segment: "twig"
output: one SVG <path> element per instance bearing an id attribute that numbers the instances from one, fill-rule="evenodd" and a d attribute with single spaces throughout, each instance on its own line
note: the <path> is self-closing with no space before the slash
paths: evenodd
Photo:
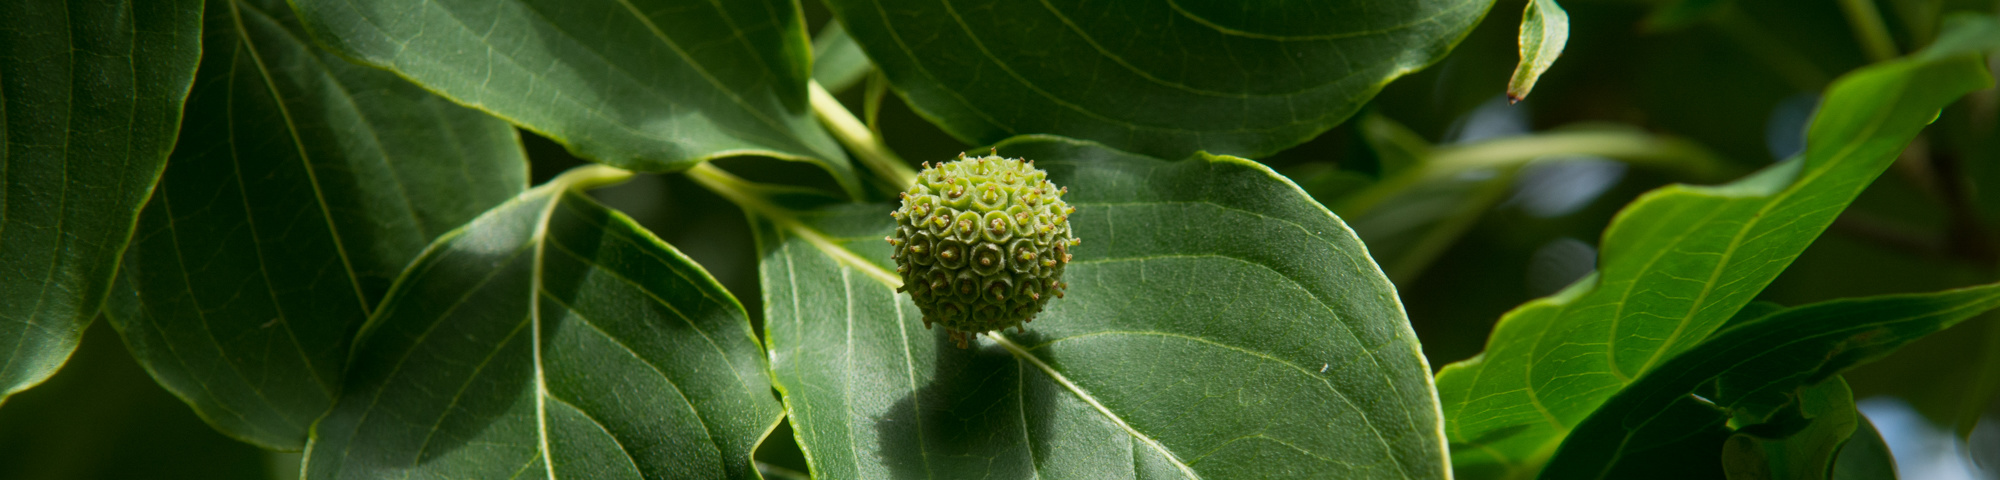
<path id="1" fill-rule="evenodd" d="M 848 110 L 820 84 L 813 82 L 809 85 L 812 108 L 823 125 L 867 167 L 898 190 L 915 183 L 915 170 L 887 147 L 871 129 Z"/>

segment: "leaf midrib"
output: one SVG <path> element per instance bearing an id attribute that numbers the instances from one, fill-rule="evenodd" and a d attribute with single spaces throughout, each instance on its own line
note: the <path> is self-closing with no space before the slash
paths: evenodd
<path id="1" fill-rule="evenodd" d="M 303 141 L 303 136 L 294 119 L 290 107 L 286 104 L 270 70 L 257 51 L 243 22 L 238 0 L 230 0 L 231 16 L 239 40 L 245 47 L 242 51 L 248 55 L 258 70 L 258 74 L 283 119 L 292 144 L 296 150 L 314 195 L 314 199 L 345 272 L 349 283 L 364 314 L 373 314 L 374 306 L 368 304 L 364 289 L 359 284 L 349 252 L 333 220 L 333 216 L 314 167 L 313 157 L 308 153 Z M 235 154 L 232 128 L 231 154 L 233 159 L 240 157 Z M 234 111 L 233 106 L 228 111 L 233 125 Z M 246 209 L 250 205 L 245 197 Z M 238 179 L 243 178 L 238 171 Z"/>
<path id="2" fill-rule="evenodd" d="M 1006 349 L 1018 359 L 1026 361 L 1034 365 L 1053 380 L 1066 388 L 1073 394 L 1093 407 L 1097 411 L 1131 436 L 1143 442 L 1164 456 L 1188 478 L 1197 479 L 1202 478 L 1196 473 L 1173 452 L 1148 435 L 1138 431 L 1088 393 L 1039 358 L 1003 336 L 992 332 L 987 332 L 982 334 Z"/>
<path id="3" fill-rule="evenodd" d="M 1756 238 L 1745 240 L 1744 236 L 1761 224 L 1768 214 L 1796 194 L 1829 173 L 1867 142 L 1850 140 L 1831 156 L 1808 171 L 1786 188 L 1778 192 L 1744 224 L 1734 236 L 1696 299 L 1670 334 L 1639 369 L 1641 375 L 1661 360 L 1666 351 L 1673 348 L 1687 326 L 1700 311 L 1703 304 L 1713 292 L 1717 281 L 1739 248 Z M 1887 123 L 1892 112 L 1885 112 L 1875 116 L 1859 131 L 1849 138 L 1870 138 Z M 1881 94 L 1890 98 L 1901 98 L 1908 87 L 1908 82 L 1899 82 L 1894 90 Z M 1891 111 L 1898 105 L 1890 104 Z M 1811 158 L 1803 158 L 1798 161 L 1807 161 Z"/>

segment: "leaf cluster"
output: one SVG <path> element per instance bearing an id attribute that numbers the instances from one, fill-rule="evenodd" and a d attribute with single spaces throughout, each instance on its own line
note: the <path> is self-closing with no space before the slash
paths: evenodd
<path id="1" fill-rule="evenodd" d="M 129 478 L 115 463 L 144 459 L 153 476 L 347 478 L 1896 478 L 1891 449 L 1855 399 L 1897 395 L 1970 433 L 2000 391 L 2000 329 L 1977 319 L 2000 306 L 2000 243 L 1985 232 L 2000 210 L 1977 187 L 2000 181 L 1984 157 L 2000 156 L 1987 52 L 2000 47 L 2000 20 L 1952 2 L 1851 2 L 1789 11 L 1734 1 L 1592 2 L 1457 0 L 1281 2 L 938 2 L 903 0 L 31 0 L 0 5 L 0 428 L 0 477 Z M 1032 178 L 1065 189 L 1061 254 L 1063 299 L 1035 298 L 1035 321 L 1016 331 L 937 332 L 898 271 L 898 216 L 919 164 L 966 152 L 1034 160 Z M 1957 397 L 1883 380 L 1962 322 Z M 1709 74 L 1749 63 L 1758 72 L 1719 79 L 1662 68 L 1723 41 L 1735 55 L 1693 63 Z M 1915 282 L 1851 276 L 1938 266 L 1954 271 Z M 1880 225 L 1882 211 L 1934 227 L 1934 237 Z M 1772 118 L 1754 129 L 1729 107 Z"/>

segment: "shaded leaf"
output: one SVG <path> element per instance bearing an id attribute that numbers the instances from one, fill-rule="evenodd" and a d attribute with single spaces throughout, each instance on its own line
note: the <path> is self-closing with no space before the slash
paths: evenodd
<path id="1" fill-rule="evenodd" d="M 305 447 L 309 425 L 329 408 L 337 395 L 352 336 L 396 276 L 433 239 L 526 189 L 527 165 L 513 127 L 480 112 L 454 105 L 386 72 L 351 64 L 312 47 L 283 0 L 208 0 L 202 65 L 187 105 L 186 124 L 171 163 L 142 216 L 121 277 L 128 287 L 113 295 L 107 313 L 138 359 L 167 387 L 224 433 L 268 448 L 295 451 Z"/>
<path id="2" fill-rule="evenodd" d="M 1716 333 L 1714 337 L 1642 376 L 1581 422 L 1551 459 L 1541 478 L 1701 478 L 1691 476 L 1721 466 L 1688 459 L 1719 450 L 1732 433 L 1727 425 L 1733 412 L 1766 410 L 1780 398 L 1797 398 L 1813 384 L 1833 381 L 1841 371 L 1889 354 L 1901 346 L 2000 305 L 2000 284 L 1942 292 L 1845 299 L 1793 308 Z M 1851 408 L 1851 397 L 1829 399 Z"/>
<path id="3" fill-rule="evenodd" d="M 200 56 L 201 2 L 197 0 L 75 1 L 10 1 L 0 5 L 0 178 L 0 289 L 0 400 L 45 380 L 66 360 L 106 296 L 140 210 L 162 170 L 180 124 L 180 111 Z"/>
<path id="4" fill-rule="evenodd" d="M 1447 367 L 1437 377 L 1457 469 L 1462 478 L 1518 477 L 1533 474 L 1569 430 L 1631 380 L 1700 342 L 1747 303 L 1828 226 L 1847 204 L 1892 162 L 1905 145 L 1951 100 L 1991 82 L 1977 58 L 1962 51 L 1943 51 L 1861 69 L 1833 84 L 1810 130 L 1804 158 L 1778 164 L 1731 184 L 1709 187 L 1675 185 L 1649 192 L 1620 212 L 1600 241 L 1599 272 L 1558 294 L 1524 304 L 1499 320 L 1482 355 Z"/>
<path id="5" fill-rule="evenodd" d="M 1162 158 L 1183 158 L 1197 151 L 1246 156 L 1264 156 L 1306 141 L 1342 122 L 1391 80 L 1437 61 L 1470 30 L 1492 3 L 1487 0 L 1272 2 L 1091 2 L 1072 0 L 1029 2 L 945 2 L 910 0 L 833 0 L 828 2 L 845 27 L 915 110 L 967 144 L 991 143 L 1017 134 L 1054 134 L 1101 142 L 1109 146 Z"/>
<path id="6" fill-rule="evenodd" d="M 999 154 L 1033 159 L 1057 184 L 1069 188 L 1073 230 L 1084 240 L 1064 277 L 1070 291 L 1019 333 L 988 334 L 968 350 L 954 348 L 943 331 L 924 330 L 919 310 L 898 287 L 884 236 L 894 227 L 890 204 L 855 205 L 744 184 L 713 169 L 695 169 L 696 178 L 744 206 L 758 228 L 773 371 L 815 478 L 1295 478 L 1441 478 L 1446 472 L 1427 368 L 1391 286 L 1347 227 L 1283 178 L 1257 163 L 1212 155 L 1171 163 L 1057 137 L 1023 137 L 999 144 Z"/>
<path id="7" fill-rule="evenodd" d="M 1750 427 L 1737 429 L 1723 444 L 1722 465 L 1729 478 L 1745 480 L 1768 479 L 1827 479 L 1831 473 L 1835 458 L 1842 446 L 1855 431 L 1860 418 L 1850 389 L 1844 379 L 1837 376 L 1815 385 L 1800 387 L 1778 411 L 1783 419 L 1764 419 L 1757 423 L 1745 422 L 1743 414 L 1737 413 L 1735 421 Z"/>
<path id="8" fill-rule="evenodd" d="M 853 195 L 858 194 L 859 181 L 842 149 L 816 124 L 807 101 L 811 54 L 795 0 L 420 0 L 300 0 L 292 2 L 313 34 L 335 51 L 367 64 L 387 68 L 449 98 L 489 112 L 562 143 L 579 156 L 629 170 L 676 171 L 718 156 L 754 155 L 813 162 L 824 167 Z"/>
<path id="9" fill-rule="evenodd" d="M 1863 417 L 1855 432 L 1847 443 L 1843 445 L 1836 458 L 1831 479 L 1836 480 L 1894 480 L 1898 478 L 1893 456 L 1879 432 L 1866 417 Z"/>
<path id="10" fill-rule="evenodd" d="M 1560 56 L 1568 40 L 1569 34 L 1569 20 L 1567 12 L 1553 0 L 1530 0 L 1525 7 L 1519 37 L 1520 61 L 1508 83 L 1507 96 L 1511 102 L 1518 102 L 1528 95 L 1541 75 L 1549 69 Z"/>
<path id="11" fill-rule="evenodd" d="M 813 80 L 821 84 L 828 90 L 834 92 L 841 92 L 859 83 L 873 71 L 873 66 L 860 48 L 846 32 L 843 26 L 837 22 L 829 22 L 813 40 Z"/>
<path id="12" fill-rule="evenodd" d="M 603 207 L 576 190 L 625 178 L 630 173 L 588 165 L 528 191 L 439 239 L 403 275 L 358 337 L 345 389 L 330 414 L 315 425 L 305 478 L 641 478 L 656 479 L 757 478 L 750 455 L 758 440 L 778 423 L 782 412 L 772 393 L 762 355 L 741 305 L 698 266 L 619 213 Z"/>

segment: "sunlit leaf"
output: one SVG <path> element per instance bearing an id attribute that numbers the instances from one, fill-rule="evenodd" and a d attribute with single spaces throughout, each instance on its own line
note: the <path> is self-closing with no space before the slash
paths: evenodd
<path id="1" fill-rule="evenodd" d="M 49 377 L 66 360 L 105 299 L 137 217 L 165 163 L 180 124 L 180 111 L 200 56 L 201 8 L 200 0 L 64 1 L 0 1 L 0 401 Z"/>
<path id="2" fill-rule="evenodd" d="M 202 64 L 186 108 L 186 123 L 168 169 L 143 214 L 122 274 L 126 288 L 113 295 L 107 313 L 138 359 L 166 386 L 224 433 L 269 448 L 295 451 L 305 446 L 308 426 L 328 409 L 337 395 L 352 336 L 395 277 L 433 239 L 526 189 L 527 165 L 514 130 L 504 122 L 438 98 L 386 72 L 348 63 L 311 46 L 282 0 L 208 0 Z"/>
<path id="3" fill-rule="evenodd" d="M 1445 368 L 1437 378 L 1457 469 L 1462 479 L 1532 476 L 1569 430 L 1632 380 L 1698 343 L 1735 314 L 1809 245 L 1862 190 L 1892 163 L 1905 145 L 1953 99 L 1991 83 L 1980 61 L 1963 50 L 1941 50 L 1856 71 L 1832 85 L 1811 127 L 1806 154 L 1729 184 L 1710 187 L 1675 185 L 1652 191 L 1625 208 L 1607 229 L 1600 244 L 1599 272 L 1553 296 L 1529 302 L 1508 313 L 1496 325 L 1483 355 Z"/>
<path id="4" fill-rule="evenodd" d="M 1447 473 L 1426 365 L 1392 288 L 1348 228 L 1290 183 L 1261 165 L 1235 158 L 1204 155 L 1175 163 L 1142 157 L 1086 142 L 1050 137 L 1024 137 L 999 144 L 999 154 L 1032 159 L 1069 192 L 1074 232 L 1084 240 L 1064 278 L 1070 291 L 1020 331 L 983 335 L 968 349 L 954 348 L 942 330 L 927 330 L 889 263 L 890 204 L 850 205 L 752 186 L 711 170 L 696 170 L 697 178 L 745 205 L 758 229 L 773 372 L 815 478 L 1441 478 Z"/>
<path id="5" fill-rule="evenodd" d="M 757 478 L 750 455 L 758 440 L 778 423 L 782 412 L 772 392 L 763 357 L 741 305 L 698 266 L 619 213 L 603 207 L 576 190 L 630 175 L 607 167 L 589 165 L 515 198 L 439 239 L 402 276 L 357 339 L 345 388 L 330 414 L 315 425 L 305 478 L 563 478 L 736 479 Z"/>
<path id="6" fill-rule="evenodd" d="M 1519 36 L 1520 60 L 1509 82 L 1507 93 L 1510 101 L 1517 102 L 1527 97 L 1542 74 L 1546 72 L 1561 55 L 1569 36 L 1569 18 L 1567 12 L 1553 0 L 1530 0 L 1525 8 Z"/>
<path id="7" fill-rule="evenodd" d="M 1158 1 L 1091 2 L 1074 0 L 987 2 L 909 0 L 829 0 L 841 22 L 913 108 L 964 142 L 982 144 L 1021 134 L 1053 134 L 1100 142 L 1112 147 L 1163 158 L 1183 158 L 1197 151 L 1246 156 L 1264 156 L 1310 139 L 1344 121 L 1389 81 L 1441 59 L 1491 6 L 1490 0 L 1420 0 L 1406 1 L 1338 0 L 1314 2 Z"/>

